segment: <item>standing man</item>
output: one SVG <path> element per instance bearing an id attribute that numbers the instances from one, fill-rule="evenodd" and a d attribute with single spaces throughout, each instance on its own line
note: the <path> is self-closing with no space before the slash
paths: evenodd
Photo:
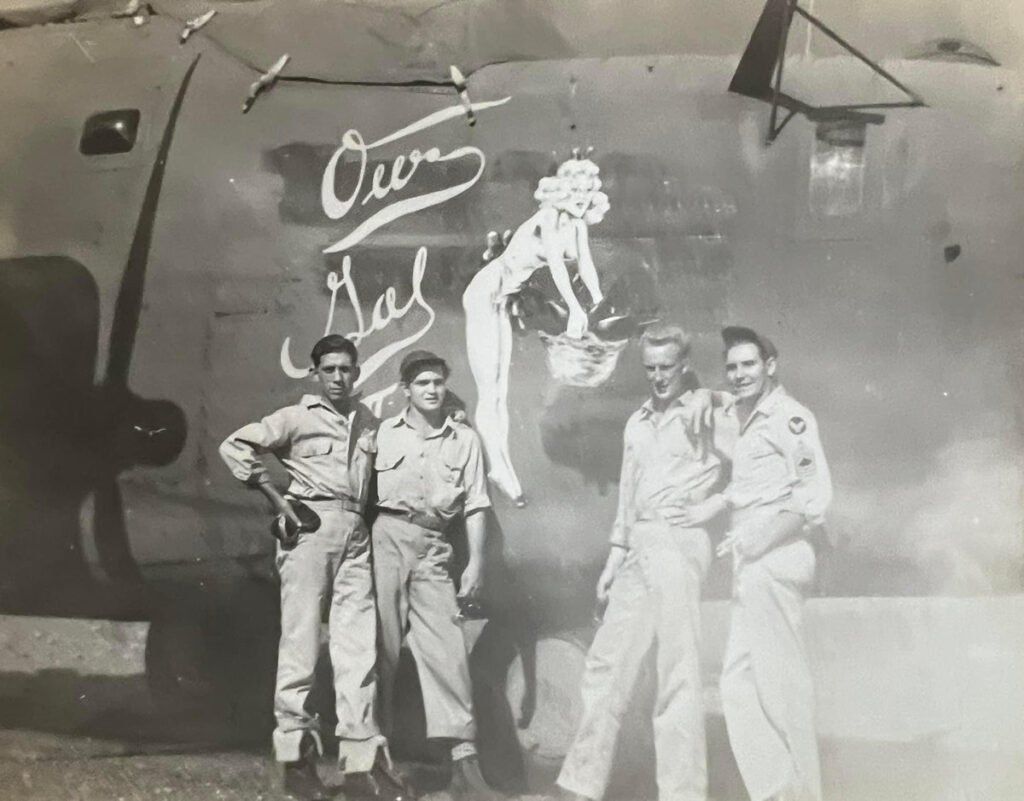
<path id="1" fill-rule="evenodd" d="M 383 740 L 375 718 L 376 621 L 371 570 L 369 533 L 363 518 L 375 447 L 376 417 L 350 396 L 359 374 L 356 346 L 343 336 L 329 334 L 317 342 L 311 353 L 312 369 L 321 392 L 303 396 L 297 404 L 283 408 L 234 432 L 220 446 L 220 455 L 235 477 L 266 495 L 277 516 L 273 529 L 278 539 L 276 563 L 281 583 L 281 624 L 275 700 L 276 729 L 273 736 L 275 756 L 284 766 L 284 790 L 301 799 L 330 798 L 317 773 L 317 757 L 322 750 L 317 720 L 306 707 L 320 650 L 321 620 L 327 615 L 337 708 L 340 766 L 347 775 L 345 789 L 388 801 L 399 801 L 403 794 L 382 763 Z M 273 454 L 289 474 L 290 482 L 283 496 L 274 485 L 259 457 L 267 452 Z"/>
<path id="2" fill-rule="evenodd" d="M 726 375 L 735 393 L 740 432 L 734 449 L 732 481 L 726 495 L 732 511 L 731 531 L 718 547 L 718 555 L 732 554 L 734 561 L 732 617 L 721 682 L 721 697 L 731 745 L 751 801 L 816 801 L 821 798 L 820 775 L 814 720 L 813 685 L 802 636 L 803 594 L 814 578 L 815 554 L 811 539 L 818 534 L 833 491 L 814 416 L 776 382 L 777 352 L 771 342 L 747 327 L 724 328 Z"/>
<path id="3" fill-rule="evenodd" d="M 655 648 L 657 683 L 654 720 L 658 794 L 661 801 L 705 801 L 707 792 L 706 747 L 699 658 L 699 604 L 701 585 L 710 561 L 711 545 L 703 525 L 721 509 L 722 460 L 709 430 L 700 426 L 709 405 L 709 393 L 690 389 L 695 382 L 689 372 L 690 340 L 678 326 L 649 328 L 641 338 L 642 361 L 650 386 L 650 397 L 626 422 L 617 517 L 612 531 L 610 552 L 597 586 L 598 602 L 608 606 L 587 656 L 581 690 L 583 709 L 581 722 L 557 783 L 578 798 L 602 799 L 609 780 L 620 723 L 646 653 Z"/>
<path id="4" fill-rule="evenodd" d="M 380 666 L 385 727 L 389 732 L 394 723 L 394 679 L 403 640 L 407 640 L 416 662 L 423 698 L 428 738 L 449 741 L 453 766 L 450 792 L 456 799 L 469 798 L 484 800 L 500 798 L 483 780 L 476 754 L 476 736 L 466 644 L 459 623 L 460 605 L 476 601 L 483 585 L 486 510 L 490 507 L 479 435 L 466 424 L 453 420 L 444 407 L 449 369 L 445 361 L 431 352 L 419 350 L 407 354 L 400 364 L 400 380 L 408 405 L 403 412 L 382 422 L 378 434 L 377 475 L 378 515 L 373 526 L 374 571 L 381 631 Z M 451 574 L 453 549 L 446 529 L 455 518 L 465 519 L 469 554 L 457 597 Z"/>

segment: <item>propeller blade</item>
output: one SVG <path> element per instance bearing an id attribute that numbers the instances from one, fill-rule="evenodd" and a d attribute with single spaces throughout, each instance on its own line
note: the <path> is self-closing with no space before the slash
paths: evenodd
<path id="1" fill-rule="evenodd" d="M 177 92 L 159 147 L 140 210 L 133 239 L 114 308 L 105 381 L 106 389 L 127 389 L 128 376 L 141 310 L 149 253 L 166 165 L 177 121 L 187 89 L 200 58 L 198 54 L 189 67 Z"/>

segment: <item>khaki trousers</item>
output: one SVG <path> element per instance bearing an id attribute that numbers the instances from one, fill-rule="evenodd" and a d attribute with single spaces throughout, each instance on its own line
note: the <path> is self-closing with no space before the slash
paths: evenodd
<path id="1" fill-rule="evenodd" d="M 756 560 L 735 566 L 731 624 L 720 685 L 723 709 L 732 748 L 742 777 L 752 801 L 763 801 L 777 795 L 802 801 L 818 801 L 821 797 L 820 771 L 814 720 L 813 684 L 803 640 L 802 626 L 804 591 L 814 577 L 815 557 L 812 546 L 805 540 L 795 540 L 775 548 Z"/>
<path id="2" fill-rule="evenodd" d="M 297 544 L 287 549 L 278 544 L 276 562 L 281 581 L 281 625 L 275 701 L 276 728 L 273 737 L 276 758 L 280 761 L 297 761 L 302 733 L 312 732 L 319 745 L 318 722 L 307 706 L 320 649 L 322 619 L 327 612 L 329 645 L 335 690 L 340 763 L 348 773 L 370 770 L 379 746 L 384 742 L 375 719 L 376 672 L 376 627 L 368 531 L 360 515 L 334 507 L 330 501 L 305 501 L 322 519 L 318 531 L 300 533 Z"/>
<path id="3" fill-rule="evenodd" d="M 609 780 L 621 721 L 646 655 L 654 648 L 656 657 L 657 690 L 653 716 L 659 801 L 705 801 L 707 792 L 706 744 L 699 659 L 700 616 L 699 611 L 701 585 L 710 561 L 710 543 L 704 530 L 673 528 L 662 522 L 637 523 L 631 532 L 631 549 L 614 580 L 604 618 L 587 655 L 581 689 L 583 713 L 579 728 L 557 781 L 565 790 L 595 799 L 603 798 Z"/>
<path id="4" fill-rule="evenodd" d="M 459 612 L 454 584 L 450 575 L 452 547 L 444 534 L 391 515 L 381 514 L 373 525 L 373 560 L 380 628 L 379 668 L 381 679 L 382 718 L 386 732 L 390 732 L 394 724 L 394 680 L 403 641 L 407 641 L 416 663 L 423 699 L 428 738 L 448 738 L 471 741 L 476 737 L 466 643 L 457 619 Z"/>

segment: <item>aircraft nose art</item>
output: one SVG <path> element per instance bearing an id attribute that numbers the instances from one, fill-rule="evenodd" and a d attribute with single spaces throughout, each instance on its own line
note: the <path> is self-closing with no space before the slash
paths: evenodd
<path id="1" fill-rule="evenodd" d="M 252 390 L 230 404 L 212 405 L 208 425 L 221 431 L 299 390 L 307 371 L 309 346 L 327 331 L 347 334 L 359 345 L 362 368 L 358 389 L 382 414 L 395 413 L 404 401 L 395 384 L 401 354 L 423 346 L 444 355 L 454 369 L 449 383 L 481 437 L 496 514 L 510 558 L 538 565 L 532 576 L 586 570 L 604 551 L 615 510 L 623 425 L 647 393 L 635 343 L 645 326 L 662 316 L 710 329 L 724 295 L 715 283 L 731 269 L 729 229 L 737 207 L 732 193 L 703 177 L 687 182 L 672 151 L 675 133 L 628 130 L 628 120 L 598 118 L 605 86 L 596 83 L 600 70 L 591 64 L 595 85 L 581 94 L 579 109 L 565 109 L 567 69 L 509 67 L 488 80 L 492 67 L 467 89 L 475 126 L 455 90 L 280 86 L 256 104 L 244 132 L 258 141 L 259 163 L 253 166 L 253 150 L 224 154 L 219 166 L 231 179 L 195 201 L 213 210 L 244 198 L 281 226 L 235 244 L 258 259 L 222 258 L 213 330 L 215 359 Z M 267 307 L 255 297 L 273 292 L 275 313 L 265 316 L 244 312 Z M 255 364 L 263 364 L 262 392 L 244 374 Z M 569 131 L 565 119 L 580 114 L 579 131 Z M 227 382 L 211 391 L 227 398 Z"/>

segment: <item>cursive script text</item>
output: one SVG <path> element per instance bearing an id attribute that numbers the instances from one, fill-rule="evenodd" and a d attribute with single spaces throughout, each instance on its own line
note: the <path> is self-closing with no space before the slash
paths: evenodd
<path id="1" fill-rule="evenodd" d="M 380 228 L 413 213 L 442 204 L 464 193 L 478 182 L 483 173 L 486 161 L 483 151 L 473 146 L 459 146 L 444 154 L 439 147 L 414 149 L 393 159 L 390 164 L 377 164 L 367 186 L 366 178 L 370 152 L 464 115 L 463 105 L 455 105 L 430 114 L 368 144 L 357 129 L 346 130 L 324 170 L 321 182 L 321 201 L 324 213 L 330 220 L 343 220 L 356 204 L 382 203 L 405 188 L 421 165 L 468 159 L 475 162 L 476 169 L 467 180 L 418 195 L 398 199 L 378 209 L 347 234 L 323 251 L 326 255 L 350 250 Z M 339 296 L 343 295 L 354 315 L 355 329 L 345 335 L 358 345 L 373 334 L 383 332 L 395 321 L 415 312 L 425 314 L 422 324 L 411 333 L 381 347 L 365 358 L 356 388 L 360 387 L 391 358 L 423 337 L 435 322 L 436 313 L 423 296 L 422 286 L 428 258 L 427 248 L 423 245 L 417 250 L 412 267 L 411 294 L 403 304 L 399 302 L 397 289 L 390 285 L 378 296 L 367 319 L 352 274 L 352 258 L 344 255 L 340 272 L 331 271 L 326 278 L 331 297 L 324 333 L 333 331 Z M 286 338 L 281 346 L 280 363 L 285 374 L 296 379 L 307 376 L 310 370 L 295 366 L 290 354 L 290 338 Z M 473 111 L 481 111 L 506 104 L 511 98 L 472 104 Z M 342 160 L 346 153 L 354 153 L 356 169 L 342 175 Z M 363 400 L 378 403 L 394 389 L 392 385 Z M 339 180 L 343 190 L 339 198 Z"/>

